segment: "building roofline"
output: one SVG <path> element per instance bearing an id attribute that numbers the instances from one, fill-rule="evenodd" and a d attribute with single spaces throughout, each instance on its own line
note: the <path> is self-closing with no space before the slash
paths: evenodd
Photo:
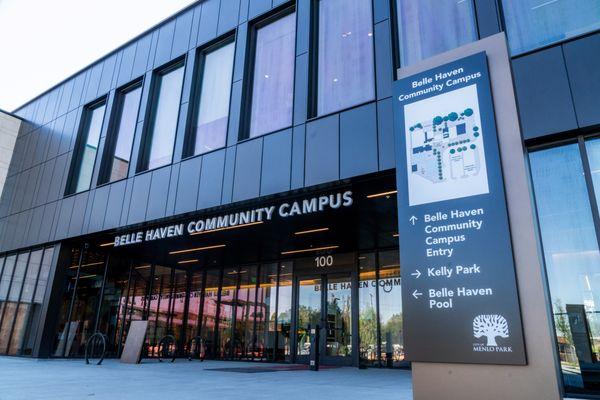
<path id="1" fill-rule="evenodd" d="M 25 121 L 25 119 L 17 115 L 12 112 L 7 111 L 1 108 L 0 109 L 0 114 L 5 114 L 20 120 L 23 121 Z"/>
<path id="2" fill-rule="evenodd" d="M 187 6 L 160 21 L 127 41 L 99 58 L 76 71 L 57 83 L 20 105 L 11 112 L 5 112 L 12 115 L 50 92 L 86 70 L 112 56 L 131 44 L 171 21 L 182 15 L 207 0 L 196 0 Z M 17 118 L 24 119 L 15 115 Z"/>

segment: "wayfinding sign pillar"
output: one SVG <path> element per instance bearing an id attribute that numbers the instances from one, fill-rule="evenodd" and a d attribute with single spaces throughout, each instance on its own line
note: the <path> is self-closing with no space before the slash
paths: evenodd
<path id="1" fill-rule="evenodd" d="M 504 35 L 499 34 L 430 59 L 420 64 L 399 70 L 399 78 L 394 84 L 394 119 L 398 200 L 398 219 L 402 284 L 404 350 L 406 359 L 413 362 L 413 384 L 415 399 L 493 399 L 497 398 L 550 399 L 559 398 L 554 352 L 537 247 L 523 150 Z"/>
<path id="2" fill-rule="evenodd" d="M 401 239 L 400 259 L 403 270 L 403 302 L 405 353 L 408 360 L 421 361 L 488 363 L 495 364 L 525 364 L 526 360 L 503 181 L 485 51 L 480 52 L 397 81 L 394 90 L 399 110 L 396 114 L 397 134 L 397 171 L 399 234 Z"/>

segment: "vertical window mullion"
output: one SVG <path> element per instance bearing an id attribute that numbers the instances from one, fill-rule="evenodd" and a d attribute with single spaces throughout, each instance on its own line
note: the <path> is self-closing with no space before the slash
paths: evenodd
<path id="1" fill-rule="evenodd" d="M 598 206 L 598 201 L 596 198 L 588 154 L 583 136 L 578 136 L 578 142 L 579 150 L 581 155 L 585 181 L 591 209 L 598 246 L 600 249 L 600 214 Z"/>

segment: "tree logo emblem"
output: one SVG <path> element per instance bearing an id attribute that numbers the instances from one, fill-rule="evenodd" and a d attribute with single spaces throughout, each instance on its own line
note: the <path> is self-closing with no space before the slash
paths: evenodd
<path id="1" fill-rule="evenodd" d="M 481 338 L 485 336 L 487 340 L 486 346 L 499 346 L 496 342 L 496 337 L 507 338 L 509 337 L 509 332 L 507 320 L 504 316 L 496 314 L 483 314 L 475 317 L 473 321 L 473 334 L 475 338 Z"/>

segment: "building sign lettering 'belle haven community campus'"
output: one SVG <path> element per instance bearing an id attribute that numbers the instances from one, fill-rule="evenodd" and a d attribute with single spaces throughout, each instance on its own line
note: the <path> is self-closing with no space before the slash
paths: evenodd
<path id="1" fill-rule="evenodd" d="M 187 235 L 191 235 L 253 224 L 257 224 L 269 221 L 276 217 L 285 218 L 321 212 L 330 209 L 338 209 L 342 207 L 348 207 L 353 204 L 352 191 L 346 191 L 328 195 L 318 196 L 291 202 L 284 202 L 277 206 L 274 205 L 199 219 L 190 221 L 186 223 L 173 224 L 139 231 L 131 233 L 115 236 L 113 245 L 116 247 Z"/>

